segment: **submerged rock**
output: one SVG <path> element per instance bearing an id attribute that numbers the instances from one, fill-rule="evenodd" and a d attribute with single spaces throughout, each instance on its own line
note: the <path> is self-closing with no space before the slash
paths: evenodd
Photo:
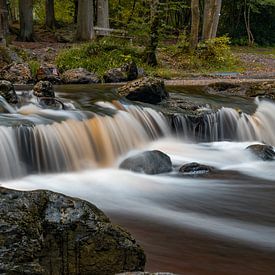
<path id="1" fill-rule="evenodd" d="M 143 251 L 130 234 L 119 227 L 112 225 L 107 217 L 95 206 L 85 201 L 49 191 L 43 191 L 23 192 L 10 190 L 0 187 L 0 273 L 11 274 L 106 274 L 113 274 L 126 271 L 143 271 L 145 262 L 145 256 Z"/>
<path id="2" fill-rule="evenodd" d="M 146 151 L 126 159 L 120 164 L 119 168 L 129 170 L 136 172 L 148 174 L 156 174 L 167 173 L 172 171 L 172 163 L 170 157 L 162 152 L 157 150 L 153 150 L 155 151 Z"/>
<path id="3" fill-rule="evenodd" d="M 156 78 L 146 77 L 140 79 L 132 81 L 121 87 L 118 90 L 119 95 L 125 97 L 130 100 L 134 101 L 138 101 L 146 103 L 155 104 L 159 103 L 164 99 L 168 98 L 170 96 L 169 95 L 165 88 L 164 81 Z"/>
<path id="4" fill-rule="evenodd" d="M 254 155 L 258 158 L 265 161 L 270 161 L 275 159 L 275 152 L 272 146 L 268 145 L 260 144 L 254 144 L 256 145 L 251 145 L 246 148 L 246 150 L 249 150 Z"/>
<path id="5" fill-rule="evenodd" d="M 130 81 L 136 79 L 138 76 L 138 69 L 135 63 L 134 62 L 130 62 L 123 65 L 123 66 L 119 68 L 115 68 L 111 69 L 106 72 L 105 73 L 103 77 L 106 84 L 107 83 L 116 83 Z"/>
<path id="6" fill-rule="evenodd" d="M 48 81 L 54 84 L 59 84 L 61 83 L 60 74 L 56 66 L 49 64 L 41 66 L 40 67 L 37 71 L 36 76 L 37 81 Z"/>
<path id="7" fill-rule="evenodd" d="M 222 82 L 218 82 L 216 83 L 212 83 L 205 87 L 205 92 L 216 95 L 216 94 L 231 95 L 235 95 L 244 96 L 246 92 L 247 88 L 243 85 L 235 84 L 236 83 Z"/>
<path id="8" fill-rule="evenodd" d="M 0 80 L 0 96 L 1 96 L 10 104 L 14 104 L 18 103 L 18 98 L 15 91 L 13 84 L 11 82 L 4 80 Z"/>
<path id="9" fill-rule="evenodd" d="M 54 89 L 52 83 L 48 81 L 39 81 L 34 87 L 33 89 L 33 93 L 36 97 L 40 97 L 53 98 L 55 97 Z"/>
<path id="10" fill-rule="evenodd" d="M 99 77 L 94 73 L 92 73 L 83 68 L 76 68 L 78 69 L 74 69 L 68 70 L 63 73 L 61 78 L 63 83 L 68 84 L 84 84 L 99 83 L 100 81 Z"/>
<path id="11" fill-rule="evenodd" d="M 32 77 L 30 68 L 28 64 L 22 63 L 12 63 L 9 65 L 4 67 L 0 72 L 0 77 L 5 80 L 9 81 L 13 83 L 22 84 L 26 84 L 31 82 L 32 81 Z"/>
<path id="12" fill-rule="evenodd" d="M 194 162 L 190 163 L 189 163 L 182 166 L 179 170 L 180 173 L 186 175 L 197 175 L 206 174 L 215 170 L 215 168 L 210 166 L 205 165 Z"/>

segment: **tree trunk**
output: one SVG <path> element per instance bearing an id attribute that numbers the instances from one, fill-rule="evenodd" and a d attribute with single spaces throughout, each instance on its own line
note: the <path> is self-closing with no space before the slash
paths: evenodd
<path id="1" fill-rule="evenodd" d="M 97 0 L 97 27 L 104 28 L 108 29 L 110 27 L 109 22 L 109 5 L 108 0 Z M 106 31 L 99 31 L 99 34 L 102 35 L 106 35 L 110 32 Z"/>
<path id="2" fill-rule="evenodd" d="M 151 0 L 151 24 L 150 37 L 150 41 L 146 51 L 146 63 L 151 66 L 157 66 L 157 61 L 156 52 L 159 40 L 159 20 L 160 22 L 159 13 L 159 0 Z"/>
<path id="3" fill-rule="evenodd" d="M 8 10 L 7 1 L 5 0 L 0 0 L 0 35 L 2 39 L 9 33 L 8 20 Z"/>
<path id="4" fill-rule="evenodd" d="M 192 20 L 191 25 L 190 45 L 190 50 L 194 50 L 197 46 L 198 42 L 199 30 L 200 19 L 200 15 L 199 0 L 192 0 L 191 5 Z"/>
<path id="5" fill-rule="evenodd" d="M 25 41 L 33 41 L 33 0 L 19 0 L 19 4 L 20 24 L 20 40 Z"/>
<path id="6" fill-rule="evenodd" d="M 85 41 L 90 40 L 94 37 L 93 22 L 93 0 L 79 0 L 78 2 L 78 6 L 77 27 L 77 31 L 76 36 L 77 40 Z"/>
<path id="7" fill-rule="evenodd" d="M 51 29 L 54 29 L 55 25 L 55 17 L 54 4 L 54 0 L 46 0 L 46 26 Z"/>
<path id="8" fill-rule="evenodd" d="M 250 23 L 250 13 L 251 9 L 249 3 L 248 5 L 246 0 L 245 0 L 244 7 L 244 17 L 246 29 L 248 37 L 248 45 L 251 46 L 254 44 L 254 38 L 253 34 L 251 30 Z"/>
<path id="9" fill-rule="evenodd" d="M 78 0 L 74 0 L 74 18 L 73 19 L 75 24 L 77 24 L 77 20 L 78 10 Z"/>
<path id="10" fill-rule="evenodd" d="M 222 0 L 215 0 L 215 10 L 213 15 L 214 17 L 212 26 L 211 30 L 212 28 L 211 34 L 211 38 L 215 38 L 217 35 L 218 26 L 220 17 L 221 10 L 222 4 Z"/>

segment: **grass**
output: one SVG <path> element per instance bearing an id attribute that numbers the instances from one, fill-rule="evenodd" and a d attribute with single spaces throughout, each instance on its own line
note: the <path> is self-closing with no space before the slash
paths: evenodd
<path id="1" fill-rule="evenodd" d="M 257 54 L 266 55 L 270 55 L 271 58 L 275 58 L 275 47 L 257 47 L 239 46 L 235 46 L 231 48 L 234 53 L 244 53 Z"/>
<path id="2" fill-rule="evenodd" d="M 228 45 L 228 38 L 219 38 L 208 43 L 200 44 L 197 53 L 191 53 L 185 50 L 185 42 L 180 41 L 180 44 L 168 45 L 163 45 L 159 48 L 157 53 L 159 65 L 156 67 L 151 67 L 144 63 L 144 47 L 137 45 L 132 45 L 125 40 L 105 38 L 93 42 L 76 45 L 69 49 L 62 50 L 57 57 L 56 64 L 61 72 L 70 69 L 81 67 L 85 68 L 90 71 L 97 73 L 101 78 L 107 70 L 112 68 L 119 67 L 129 61 L 134 61 L 138 66 L 143 68 L 148 75 L 155 76 L 167 79 L 177 78 L 181 78 L 198 74 L 209 74 L 217 72 L 242 72 L 244 69 L 239 61 L 232 54 Z"/>

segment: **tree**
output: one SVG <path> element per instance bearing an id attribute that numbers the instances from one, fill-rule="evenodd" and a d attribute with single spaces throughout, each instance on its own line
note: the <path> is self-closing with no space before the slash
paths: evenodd
<path id="1" fill-rule="evenodd" d="M 194 50 L 197 46 L 198 42 L 199 33 L 200 15 L 199 0 L 192 0 L 191 3 L 191 21 L 192 19 L 191 25 L 190 44 L 190 50 Z"/>
<path id="2" fill-rule="evenodd" d="M 159 40 L 159 25 L 160 21 L 159 6 L 159 0 L 151 0 L 150 2 L 151 18 L 150 37 L 149 45 L 148 46 L 146 50 L 146 63 L 151 66 L 157 66 L 157 61 L 156 52 Z"/>
<path id="3" fill-rule="evenodd" d="M 90 40 L 94 37 L 93 22 L 93 0 L 79 0 L 78 3 L 78 7 L 77 26 L 77 31 L 76 36 L 77 40 L 85 41 Z"/>
<path id="4" fill-rule="evenodd" d="M 33 41 L 33 0 L 19 0 L 19 7 L 20 27 L 20 40 L 25 41 Z"/>
<path id="5" fill-rule="evenodd" d="M 0 0 L 0 29 L 1 35 L 2 37 L 8 34 L 9 33 L 8 22 L 8 12 L 7 1 L 5 0 Z"/>
<path id="6" fill-rule="evenodd" d="M 110 27 L 109 22 L 109 5 L 108 0 L 97 0 L 97 27 L 108 29 Z M 99 33 L 102 35 L 108 34 L 108 31 L 104 30 L 106 31 L 100 31 Z"/>
<path id="7" fill-rule="evenodd" d="M 204 9 L 203 21 L 202 40 L 206 40 L 217 37 L 216 36 L 218 26 L 220 14 L 222 2 L 222 0 L 205 0 Z"/>
<path id="8" fill-rule="evenodd" d="M 47 27 L 51 29 L 53 29 L 55 26 L 55 17 L 54 4 L 54 0 L 47 0 L 45 1 L 46 7 L 45 6 L 46 14 L 46 18 L 45 22 Z"/>

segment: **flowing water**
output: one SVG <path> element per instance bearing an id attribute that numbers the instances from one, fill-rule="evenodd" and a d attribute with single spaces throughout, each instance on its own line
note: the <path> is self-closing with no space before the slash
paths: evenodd
<path id="1" fill-rule="evenodd" d="M 275 104 L 268 101 L 256 101 L 256 103 L 239 98 L 209 97 L 199 92 L 194 95 L 182 89 L 176 92 L 192 101 L 219 106 L 215 113 L 208 113 L 197 121 L 183 114 L 175 114 L 172 119 L 149 107 L 138 106 L 123 102 L 116 101 L 116 96 L 110 87 L 88 86 L 82 87 L 59 87 L 58 96 L 66 98 L 67 110 L 40 109 L 31 98 L 32 104 L 25 104 L 17 109 L 13 109 L 5 103 L 3 107 L 6 111 L 0 117 L 0 173 L 3 186 L 21 190 L 46 189 L 85 199 L 95 204 L 110 216 L 112 220 L 126 227 L 143 246 L 147 255 L 147 271 L 168 271 L 182 274 L 275 274 L 275 161 L 267 162 L 259 160 L 245 149 L 249 145 L 262 142 L 275 146 Z M 144 150 L 158 149 L 168 154 L 171 158 L 175 170 L 168 174 L 153 176 L 135 173 L 118 169 L 119 163 L 128 156 Z M 218 172 L 202 176 L 184 176 L 177 173 L 179 166 L 190 162 L 197 162 L 216 167 Z"/>

